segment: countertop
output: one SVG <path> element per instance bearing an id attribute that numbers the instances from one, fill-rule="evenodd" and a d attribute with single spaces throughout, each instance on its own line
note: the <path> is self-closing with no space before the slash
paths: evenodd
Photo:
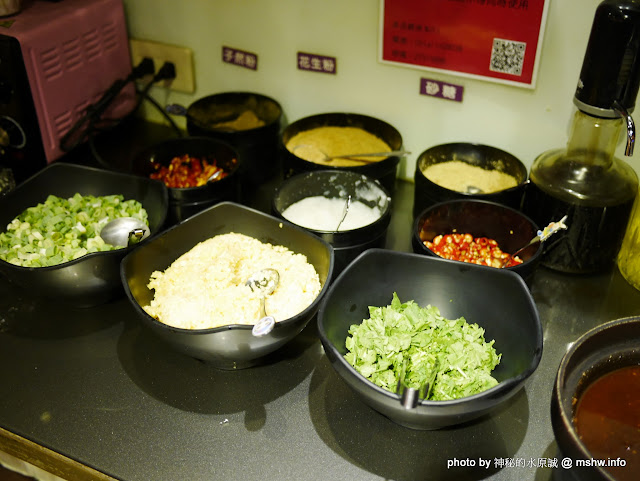
<path id="1" fill-rule="evenodd" d="M 610 320 L 640 314 L 640 293 L 626 283 L 616 268 L 600 275 L 572 276 L 540 268 L 530 286 L 544 327 L 544 351 L 539 367 L 520 392 L 497 412 L 465 425 L 437 431 L 417 431 L 398 426 L 363 403 L 336 374 L 323 352 L 314 318 L 299 336 L 269 358 L 267 364 L 241 371 L 222 371 L 170 349 L 140 324 L 124 296 L 99 308 L 75 309 L 39 300 L 0 277 L 0 449 L 71 479 L 170 480 L 405 480 L 444 479 L 547 480 L 560 478 L 562 468 L 548 467 L 559 458 L 550 421 L 550 399 L 557 367 L 568 346 L 590 328 Z M 410 252 L 414 184 L 399 180 L 393 196 L 393 213 L 385 248 Z M 266 187 L 250 202 L 263 210 L 272 187 Z M 69 159 L 91 162 L 90 153 L 84 149 Z M 480 458 L 489 465 L 480 467 Z"/>

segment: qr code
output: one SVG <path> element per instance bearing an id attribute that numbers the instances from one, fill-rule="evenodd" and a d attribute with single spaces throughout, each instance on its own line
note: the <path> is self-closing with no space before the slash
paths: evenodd
<path id="1" fill-rule="evenodd" d="M 491 56 L 490 69 L 492 71 L 516 75 L 521 75 L 525 55 L 526 43 L 496 38 L 494 38 Z"/>

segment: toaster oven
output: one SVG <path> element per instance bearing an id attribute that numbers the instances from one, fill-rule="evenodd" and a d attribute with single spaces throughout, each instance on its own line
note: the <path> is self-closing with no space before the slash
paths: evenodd
<path id="1" fill-rule="evenodd" d="M 60 141 L 90 105 L 94 104 L 115 81 L 125 78 L 131 71 L 131 61 L 122 0 L 62 0 L 58 1 L 26 0 L 18 14 L 0 19 L 0 163 L 12 169 L 18 182 L 65 154 Z M 131 113 L 136 103 L 134 84 L 130 83 L 121 90 L 102 117 L 116 119 Z"/>

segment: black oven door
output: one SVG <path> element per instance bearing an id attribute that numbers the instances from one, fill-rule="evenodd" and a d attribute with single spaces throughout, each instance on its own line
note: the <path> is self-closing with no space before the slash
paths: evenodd
<path id="1" fill-rule="evenodd" d="M 0 34 L 0 166 L 11 170 L 16 181 L 21 182 L 46 166 L 46 159 L 36 112 L 31 93 L 31 89 L 25 68 L 20 45 L 18 39 Z"/>

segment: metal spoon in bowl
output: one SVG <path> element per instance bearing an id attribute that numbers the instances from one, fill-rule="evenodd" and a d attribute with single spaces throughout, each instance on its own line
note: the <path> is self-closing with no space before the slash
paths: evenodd
<path id="1" fill-rule="evenodd" d="M 360 157 L 378 157 L 401 156 L 409 155 L 412 152 L 401 150 L 367 153 L 359 153 L 340 155 L 329 156 L 317 146 L 305 144 L 300 144 L 293 147 L 290 152 L 294 153 L 298 148 L 310 148 L 324 155 L 322 161 L 327 162 L 337 159 L 347 159 L 359 161 L 366 163 L 379 162 L 377 160 L 364 159 Z"/>
<path id="2" fill-rule="evenodd" d="M 200 127 L 206 129 L 213 129 L 228 132 L 232 132 L 236 130 L 222 127 L 217 127 L 214 125 L 208 125 L 206 121 L 195 117 L 188 113 L 188 109 L 182 105 L 178 104 L 169 104 L 165 106 L 165 112 L 171 115 L 182 116 L 186 118 L 187 120 Z M 217 120 L 216 123 L 220 123 L 234 120 L 238 117 L 237 113 Z"/>
<path id="3" fill-rule="evenodd" d="M 475 194 L 480 194 L 484 193 L 484 191 L 478 187 L 473 185 L 468 185 L 466 188 L 465 193 L 474 195 Z"/>
<path id="4" fill-rule="evenodd" d="M 150 235 L 149 227 L 142 221 L 136 218 L 130 217 L 121 217 L 109 221 L 101 230 L 99 234 L 104 241 L 106 243 L 116 247 L 127 247 L 141 241 Z"/>
<path id="5" fill-rule="evenodd" d="M 352 199 L 352 195 L 348 195 L 342 214 L 341 218 L 336 228 L 336 233 L 340 228 L 344 221 L 346 217 L 351 204 Z"/>
<path id="6" fill-rule="evenodd" d="M 560 230 L 566 229 L 568 228 L 565 222 L 569 216 L 565 215 L 562 219 L 556 222 L 552 222 L 548 225 L 542 230 L 538 230 L 535 237 L 529 241 L 526 245 L 518 249 L 512 254 L 511 254 L 504 260 L 500 266 L 501 268 L 505 266 L 510 259 L 516 256 L 530 246 L 536 243 L 545 241 L 554 234 Z"/>
<path id="7" fill-rule="evenodd" d="M 171 115 L 182 116 L 191 121 L 197 124 L 200 124 L 200 121 L 192 116 L 188 113 L 188 109 L 182 105 L 178 104 L 169 104 L 165 106 L 165 112 Z"/>
<path id="8" fill-rule="evenodd" d="M 223 171 L 222 169 L 219 169 L 210 176 L 207 180 L 207 182 L 210 182 L 218 180 L 218 178 L 222 175 Z"/>
<path id="9" fill-rule="evenodd" d="M 405 383 L 406 371 L 406 361 L 404 362 L 399 375 L 395 393 L 400 397 L 400 402 L 405 409 L 413 409 L 423 400 L 428 399 L 432 391 L 439 368 L 439 362 L 437 359 L 424 382 L 417 388 L 410 387 Z"/>
<path id="10" fill-rule="evenodd" d="M 253 293 L 257 291 L 260 296 L 261 307 L 260 308 L 260 314 L 261 318 L 256 322 L 252 330 L 252 334 L 257 337 L 263 336 L 271 332 L 275 325 L 275 320 L 273 316 L 268 316 L 266 312 L 265 303 L 265 298 L 274 292 L 278 285 L 279 281 L 279 274 L 277 270 L 270 268 L 265 268 L 251 275 L 245 283 Z"/>

